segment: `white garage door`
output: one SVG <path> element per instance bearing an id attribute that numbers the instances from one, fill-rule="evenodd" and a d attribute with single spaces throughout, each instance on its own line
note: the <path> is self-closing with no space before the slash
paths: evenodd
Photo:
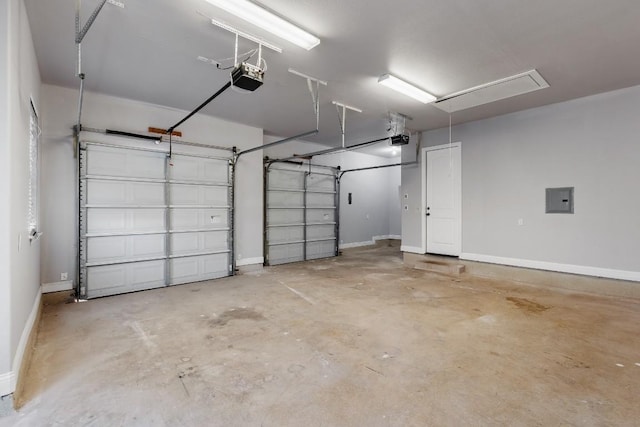
<path id="1" fill-rule="evenodd" d="M 153 150 L 83 142 L 80 154 L 80 292 L 83 297 L 91 298 L 224 277 L 233 273 L 230 246 L 230 201 L 231 193 L 229 159 L 190 154 L 174 154 L 170 160 L 166 153 Z"/>
<path id="2" fill-rule="evenodd" d="M 337 238 L 338 232 L 338 216 L 337 199 L 338 189 L 336 177 L 337 169 L 322 167 L 278 162 L 265 164 L 265 257 L 267 265 L 274 265 L 314 259 L 332 257 L 338 254 Z"/>

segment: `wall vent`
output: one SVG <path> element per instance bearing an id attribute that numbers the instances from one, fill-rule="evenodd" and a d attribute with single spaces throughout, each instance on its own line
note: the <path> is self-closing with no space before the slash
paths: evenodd
<path id="1" fill-rule="evenodd" d="M 535 70 L 531 70 L 526 72 L 480 85 L 475 87 L 454 93 L 443 97 L 434 102 L 433 105 L 440 109 L 450 113 L 490 103 L 496 101 L 531 92 L 549 87 L 549 85 L 539 73 Z"/>

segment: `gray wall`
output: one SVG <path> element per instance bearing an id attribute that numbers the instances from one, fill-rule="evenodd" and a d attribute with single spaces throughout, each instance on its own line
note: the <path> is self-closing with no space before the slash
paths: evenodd
<path id="1" fill-rule="evenodd" d="M 396 225 L 399 220 L 397 216 L 399 212 L 397 195 L 399 183 L 399 168 L 384 168 L 350 173 L 346 173 L 341 180 L 341 232 L 340 236 L 342 245 L 371 241 L 374 237 L 394 235 L 399 235 Z M 352 152 L 342 154 L 342 169 L 356 168 L 395 163 L 400 159 L 390 159 Z M 352 193 L 352 205 L 348 204 L 348 193 Z"/>
<path id="2" fill-rule="evenodd" d="M 640 106 L 640 87 L 634 87 L 457 126 L 453 130 L 453 140 L 462 142 L 463 215 L 462 222 L 463 253 L 470 258 L 481 256 L 585 267 L 584 272 L 597 274 L 611 270 L 626 278 L 640 277 L 626 272 L 640 272 L 640 222 L 638 216 L 640 197 L 637 187 L 640 180 L 640 121 L 637 117 Z M 545 214 L 545 187 L 575 186 L 575 215 Z M 403 217 L 403 244 L 419 246 L 421 214 L 415 210 Z M 418 169 L 403 170 L 402 183 L 414 200 L 419 200 L 420 174 Z M 438 145 L 448 142 L 448 128 L 423 133 L 423 145 Z M 523 219 L 524 225 L 518 226 L 518 219 Z"/>
<path id="3" fill-rule="evenodd" d="M 9 35 L 8 2 L 1 2 L 0 7 L 0 375 L 6 374 L 11 371 L 10 332 L 10 261 L 9 257 L 10 251 L 9 243 L 10 231 L 9 211 L 10 201 L 10 158 L 8 105 L 9 101 L 8 92 L 9 88 L 8 71 L 8 41 Z M 7 390 L 0 389 L 0 395 L 5 394 Z"/>
<path id="4" fill-rule="evenodd" d="M 401 217 L 402 213 L 401 208 L 401 171 L 400 167 L 387 168 L 388 190 L 388 197 L 389 219 L 388 234 L 392 236 L 401 236 Z"/>
<path id="5" fill-rule="evenodd" d="M 419 164 L 402 166 L 401 171 L 401 221 L 402 251 L 421 252 L 421 226 L 422 212 L 421 189 L 421 170 Z M 422 137 L 411 139 L 409 144 L 402 148 L 402 163 L 414 162 L 419 159 L 419 151 L 422 146 Z"/>
<path id="6" fill-rule="evenodd" d="M 22 360 L 19 345 L 27 336 L 30 331 L 28 322 L 39 293 L 39 275 L 40 241 L 29 242 L 28 206 L 29 176 L 30 97 L 38 109 L 40 78 L 28 21 L 23 2 L 19 0 L 11 0 L 1 5 L 0 22 L 4 21 L 0 28 L 4 29 L 0 42 L 3 46 L 0 50 L 2 73 L 8 73 L 0 80 L 5 87 L 0 91 L 0 99 L 3 105 L 0 109 L 0 117 L 4 122 L 0 155 L 4 164 L 2 168 L 2 202 L 0 206 L 0 257 L 1 269 L 0 294 L 3 298 L 0 332 L 0 376 L 12 371 L 14 379 L 11 383 L 11 393 Z M 0 384 L 4 388 L 7 384 Z"/>
<path id="7" fill-rule="evenodd" d="M 371 243 L 374 237 L 399 236 L 401 227 L 399 199 L 398 195 L 400 183 L 400 168 L 386 168 L 374 170 L 349 173 L 345 174 L 341 180 L 340 231 L 340 245 L 345 246 L 354 246 Z M 332 166 L 340 166 L 342 170 L 395 163 L 399 162 L 399 158 L 392 159 L 363 153 L 355 151 L 314 157 L 314 163 Z M 326 146 L 300 141 L 295 141 L 266 150 L 266 154 L 272 158 L 288 157 L 295 153 L 300 154 L 326 149 Z M 265 137 L 265 144 L 280 138 L 270 137 Z M 353 193 L 351 206 L 348 203 L 348 192 Z"/>
<path id="8" fill-rule="evenodd" d="M 71 130 L 77 115 L 77 90 L 43 84 L 43 204 L 43 238 L 42 283 L 59 282 L 61 273 L 67 272 L 72 279 L 76 268 L 77 233 L 76 226 L 76 160 L 73 153 Z M 240 158 L 237 170 L 237 241 L 236 252 L 238 264 L 262 263 L 262 156 L 259 151 Z M 109 96 L 86 92 L 83 111 L 83 124 L 87 127 L 106 128 L 144 132 L 148 126 L 168 127 L 183 117 L 186 112 Z M 185 140 L 230 147 L 248 148 L 262 144 L 262 130 L 199 114 L 180 127 Z M 85 133 L 82 138 L 89 141 L 108 141 L 113 142 L 113 138 L 98 134 Z M 132 139 L 121 141 L 127 144 L 137 144 Z"/>

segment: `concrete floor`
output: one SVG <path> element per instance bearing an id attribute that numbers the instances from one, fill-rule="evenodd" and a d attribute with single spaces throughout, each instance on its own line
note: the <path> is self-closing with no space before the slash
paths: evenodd
<path id="1" fill-rule="evenodd" d="M 69 304 L 60 296 L 47 296 L 22 407 L 17 414 L 0 420 L 2 426 L 452 426 L 472 425 L 547 426 L 553 425 L 608 426 L 640 425 L 640 301 L 567 293 L 503 281 L 466 277 L 454 278 L 403 267 L 398 246 L 381 246 L 346 251 L 340 258 L 270 268 L 233 278 Z"/>

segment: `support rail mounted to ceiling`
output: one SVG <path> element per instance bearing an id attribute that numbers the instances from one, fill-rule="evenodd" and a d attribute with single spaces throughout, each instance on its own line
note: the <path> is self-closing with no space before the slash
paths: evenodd
<path id="1" fill-rule="evenodd" d="M 327 82 L 305 74 L 291 68 L 287 70 L 292 74 L 306 79 L 308 88 L 312 99 L 316 120 L 316 127 L 314 130 L 306 132 L 290 137 L 244 150 L 238 153 L 238 158 L 242 155 L 257 151 L 262 150 L 310 136 L 312 136 L 319 133 L 320 113 L 320 101 L 319 97 L 320 85 L 327 86 Z M 315 90 L 313 86 L 315 82 Z"/>
<path id="2" fill-rule="evenodd" d="M 403 166 L 417 165 L 419 161 L 413 161 L 411 162 L 404 162 L 385 165 L 372 166 L 368 167 L 359 168 L 351 169 L 344 170 L 339 173 L 338 177 L 339 181 L 346 173 L 378 169 L 394 167 Z"/>
<path id="3" fill-rule="evenodd" d="M 380 138 L 344 147 L 336 147 L 304 154 L 295 154 L 292 156 L 280 159 L 277 159 L 280 161 L 302 159 L 306 159 L 311 158 L 317 156 L 329 154 L 336 154 L 342 152 L 346 152 L 354 150 L 378 143 L 389 140 L 391 138 L 387 136 L 387 137 Z"/>

